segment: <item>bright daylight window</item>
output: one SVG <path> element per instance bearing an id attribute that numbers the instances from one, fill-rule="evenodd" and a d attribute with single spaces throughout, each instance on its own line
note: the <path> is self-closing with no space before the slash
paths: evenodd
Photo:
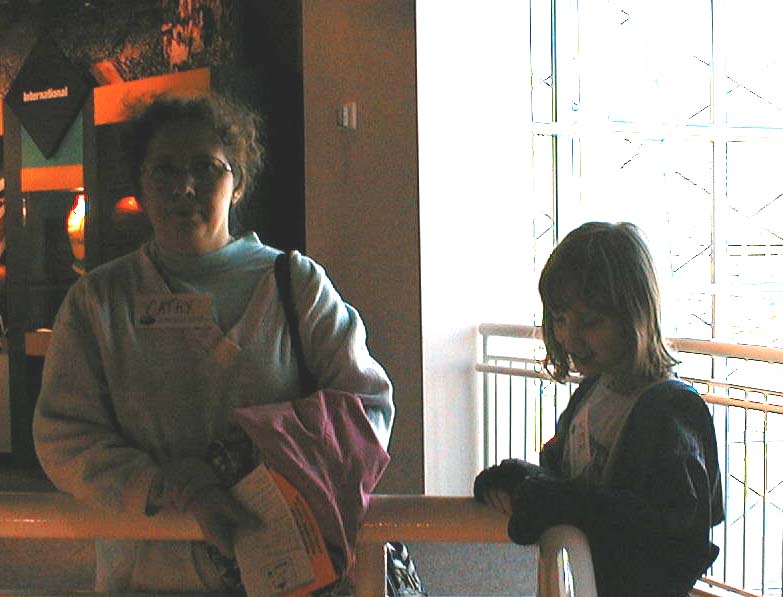
<path id="1" fill-rule="evenodd" d="M 783 347 L 781 288 L 783 246 L 783 42 L 778 29 L 783 17 L 783 4 L 777 0 L 593 0 L 587 3 L 574 0 L 531 1 L 531 62 L 536 258 L 538 272 L 557 239 L 586 220 L 632 221 L 641 227 L 650 241 L 664 288 L 666 335 Z"/>
<path id="2" fill-rule="evenodd" d="M 649 239 L 663 287 L 665 335 L 783 348 L 783 45 L 778 26 L 783 20 L 783 3 L 778 0 L 530 0 L 531 137 L 535 210 L 534 271 L 536 278 L 556 241 L 587 220 L 630 221 L 639 225 Z M 783 455 L 783 433 L 780 391 L 758 391 L 751 388 L 781 388 L 780 366 L 731 358 L 683 359 L 679 374 L 693 378 L 725 380 L 733 389 L 712 390 L 725 396 L 757 402 L 746 409 L 740 402 L 728 408 L 711 406 L 719 440 L 728 520 L 713 531 L 722 552 L 708 576 L 768 595 L 782 595 L 783 472 L 775 465 Z M 509 407 L 497 420 L 512 419 L 513 405 Z"/>
<path id="3" fill-rule="evenodd" d="M 478 323 L 540 324 L 541 307 L 536 288 L 540 271 L 557 241 L 586 220 L 633 221 L 646 233 L 663 286 L 664 332 L 667 336 L 783 348 L 783 161 L 783 2 L 776 0 L 491 0 L 478 11 L 470 0 L 422 0 L 417 3 L 417 72 L 420 202 L 422 225 L 422 313 L 428 451 L 426 478 L 452 491 L 452 471 L 472 471 L 470 462 L 453 463 L 462 446 L 446 449 L 457 438 L 478 436 L 486 465 L 510 456 L 535 460 L 542 443 L 550 438 L 571 389 L 536 376 L 541 349 L 504 326 L 484 326 L 479 417 L 470 398 L 455 404 L 461 388 L 443 384 L 469 368 L 455 348 L 465 329 Z M 682 351 L 678 373 L 704 394 L 715 423 L 728 521 L 712 529 L 722 553 L 708 574 L 713 579 L 771 597 L 783 595 L 783 467 L 778 466 L 783 454 L 783 365 L 730 355 Z M 458 251 L 459 259 L 444 259 L 444 247 Z M 463 283 L 455 293 L 453 280 Z"/>

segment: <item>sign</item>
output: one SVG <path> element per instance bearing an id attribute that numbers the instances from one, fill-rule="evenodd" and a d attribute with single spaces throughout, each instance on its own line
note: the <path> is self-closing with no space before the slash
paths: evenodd
<path id="1" fill-rule="evenodd" d="M 23 126 L 45 157 L 50 158 L 56 151 L 69 128 L 81 109 L 86 97 L 94 83 L 73 65 L 52 40 L 44 37 L 38 41 L 29 54 L 7 94 L 6 102 L 14 111 Z"/>

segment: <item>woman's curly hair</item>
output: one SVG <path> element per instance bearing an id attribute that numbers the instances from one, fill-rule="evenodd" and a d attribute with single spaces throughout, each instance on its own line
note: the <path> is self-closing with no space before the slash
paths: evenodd
<path id="1" fill-rule="evenodd" d="M 227 158 L 235 174 L 239 177 L 243 197 L 250 192 L 263 168 L 264 148 L 260 140 L 261 117 L 250 108 L 238 101 L 216 93 L 194 96 L 160 95 L 129 108 L 132 115 L 126 135 L 125 145 L 130 163 L 132 179 L 139 197 L 141 186 L 140 182 L 142 166 L 146 158 L 150 141 L 163 126 L 173 122 L 191 122 L 205 125 L 213 130 L 221 141 Z"/>

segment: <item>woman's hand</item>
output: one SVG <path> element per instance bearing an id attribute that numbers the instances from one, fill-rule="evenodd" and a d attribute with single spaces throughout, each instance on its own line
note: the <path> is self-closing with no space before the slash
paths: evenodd
<path id="1" fill-rule="evenodd" d="M 200 527 L 207 542 L 215 546 L 224 555 L 232 558 L 234 554 L 233 543 L 234 532 L 238 526 L 253 529 L 258 528 L 264 524 L 258 517 L 250 513 L 224 488 L 218 485 L 212 485 L 205 488 L 192 498 L 186 509 L 193 515 Z"/>

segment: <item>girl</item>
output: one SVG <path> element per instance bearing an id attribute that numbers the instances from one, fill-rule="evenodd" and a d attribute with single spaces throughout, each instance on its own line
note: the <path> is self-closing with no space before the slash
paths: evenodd
<path id="1" fill-rule="evenodd" d="M 660 328 L 659 295 L 652 259 L 637 227 L 628 223 L 613 224 L 590 222 L 569 233 L 549 257 L 538 284 L 543 306 L 543 333 L 546 350 L 544 365 L 556 381 L 563 382 L 571 369 L 584 377 L 558 421 L 556 435 L 542 448 L 539 466 L 517 460 L 507 460 L 480 473 L 473 484 L 476 498 L 509 514 L 509 537 L 519 544 L 533 544 L 547 527 L 566 523 L 582 528 L 590 541 L 598 591 L 600 597 L 684 597 L 717 556 L 718 548 L 709 539 L 710 528 L 723 520 L 722 494 L 714 429 L 710 413 L 696 390 L 672 377 L 671 369 L 677 362 L 665 347 Z"/>

